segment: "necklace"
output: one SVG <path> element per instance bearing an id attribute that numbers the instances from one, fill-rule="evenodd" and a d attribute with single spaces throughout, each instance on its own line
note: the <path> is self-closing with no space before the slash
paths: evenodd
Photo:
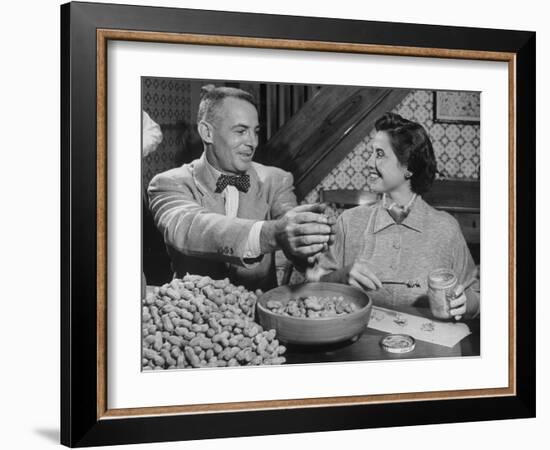
<path id="1" fill-rule="evenodd" d="M 416 198 L 417 194 L 415 192 L 405 206 L 400 206 L 394 201 L 387 207 L 387 196 L 385 192 L 383 195 L 383 206 L 388 212 L 395 222 L 399 224 L 407 217 L 409 213 L 413 203 Z"/>

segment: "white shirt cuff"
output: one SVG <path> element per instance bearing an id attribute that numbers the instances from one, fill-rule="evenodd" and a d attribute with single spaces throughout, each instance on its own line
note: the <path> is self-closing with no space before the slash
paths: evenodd
<path id="1" fill-rule="evenodd" d="M 244 258 L 256 258 L 261 255 L 260 240 L 260 235 L 261 231 L 264 221 L 256 221 L 252 226 L 248 236 L 247 241 L 244 248 Z"/>

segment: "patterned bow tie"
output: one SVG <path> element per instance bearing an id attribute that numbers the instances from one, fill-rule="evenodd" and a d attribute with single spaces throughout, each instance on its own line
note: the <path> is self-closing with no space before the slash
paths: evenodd
<path id="1" fill-rule="evenodd" d="M 236 187 L 239 191 L 244 192 L 248 192 L 250 185 L 250 176 L 247 174 L 236 176 L 232 176 L 221 174 L 218 179 L 216 183 L 216 188 L 215 192 L 218 193 L 222 192 L 228 185 L 232 185 Z"/>

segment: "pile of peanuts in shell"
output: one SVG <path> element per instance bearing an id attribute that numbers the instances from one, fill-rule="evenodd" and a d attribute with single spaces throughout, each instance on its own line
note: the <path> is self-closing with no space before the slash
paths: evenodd
<path id="1" fill-rule="evenodd" d="M 242 286 L 235 286 L 227 280 L 213 280 L 209 277 L 188 274 L 181 279 L 174 279 L 146 296 L 142 301 L 142 370 L 151 370 L 252 365 L 276 365 L 285 363 L 283 355 L 287 349 L 276 339 L 275 329 L 266 331 L 253 320 L 256 301 L 261 291 L 249 292 Z"/>
<path id="2" fill-rule="evenodd" d="M 348 314 L 358 310 L 358 306 L 354 303 L 344 299 L 343 296 L 322 297 L 313 295 L 305 297 L 300 297 L 296 299 L 291 299 L 285 304 L 277 300 L 271 300 L 266 303 L 266 307 L 273 313 L 288 316 L 304 318 L 319 318 L 336 317 L 341 315 Z"/>

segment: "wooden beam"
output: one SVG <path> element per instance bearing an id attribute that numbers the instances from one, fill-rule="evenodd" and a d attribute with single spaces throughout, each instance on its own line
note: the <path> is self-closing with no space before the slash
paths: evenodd
<path id="1" fill-rule="evenodd" d="M 303 144 L 307 140 L 310 135 L 314 134 L 336 105 L 345 98 L 357 91 L 358 87 L 334 87 L 328 86 L 321 89 L 317 95 L 313 95 L 313 89 L 309 93 L 310 97 L 301 109 L 286 123 L 284 127 L 280 128 L 259 151 L 257 156 L 259 161 L 290 170 L 292 160 Z M 272 103 L 275 99 L 272 96 Z"/>

